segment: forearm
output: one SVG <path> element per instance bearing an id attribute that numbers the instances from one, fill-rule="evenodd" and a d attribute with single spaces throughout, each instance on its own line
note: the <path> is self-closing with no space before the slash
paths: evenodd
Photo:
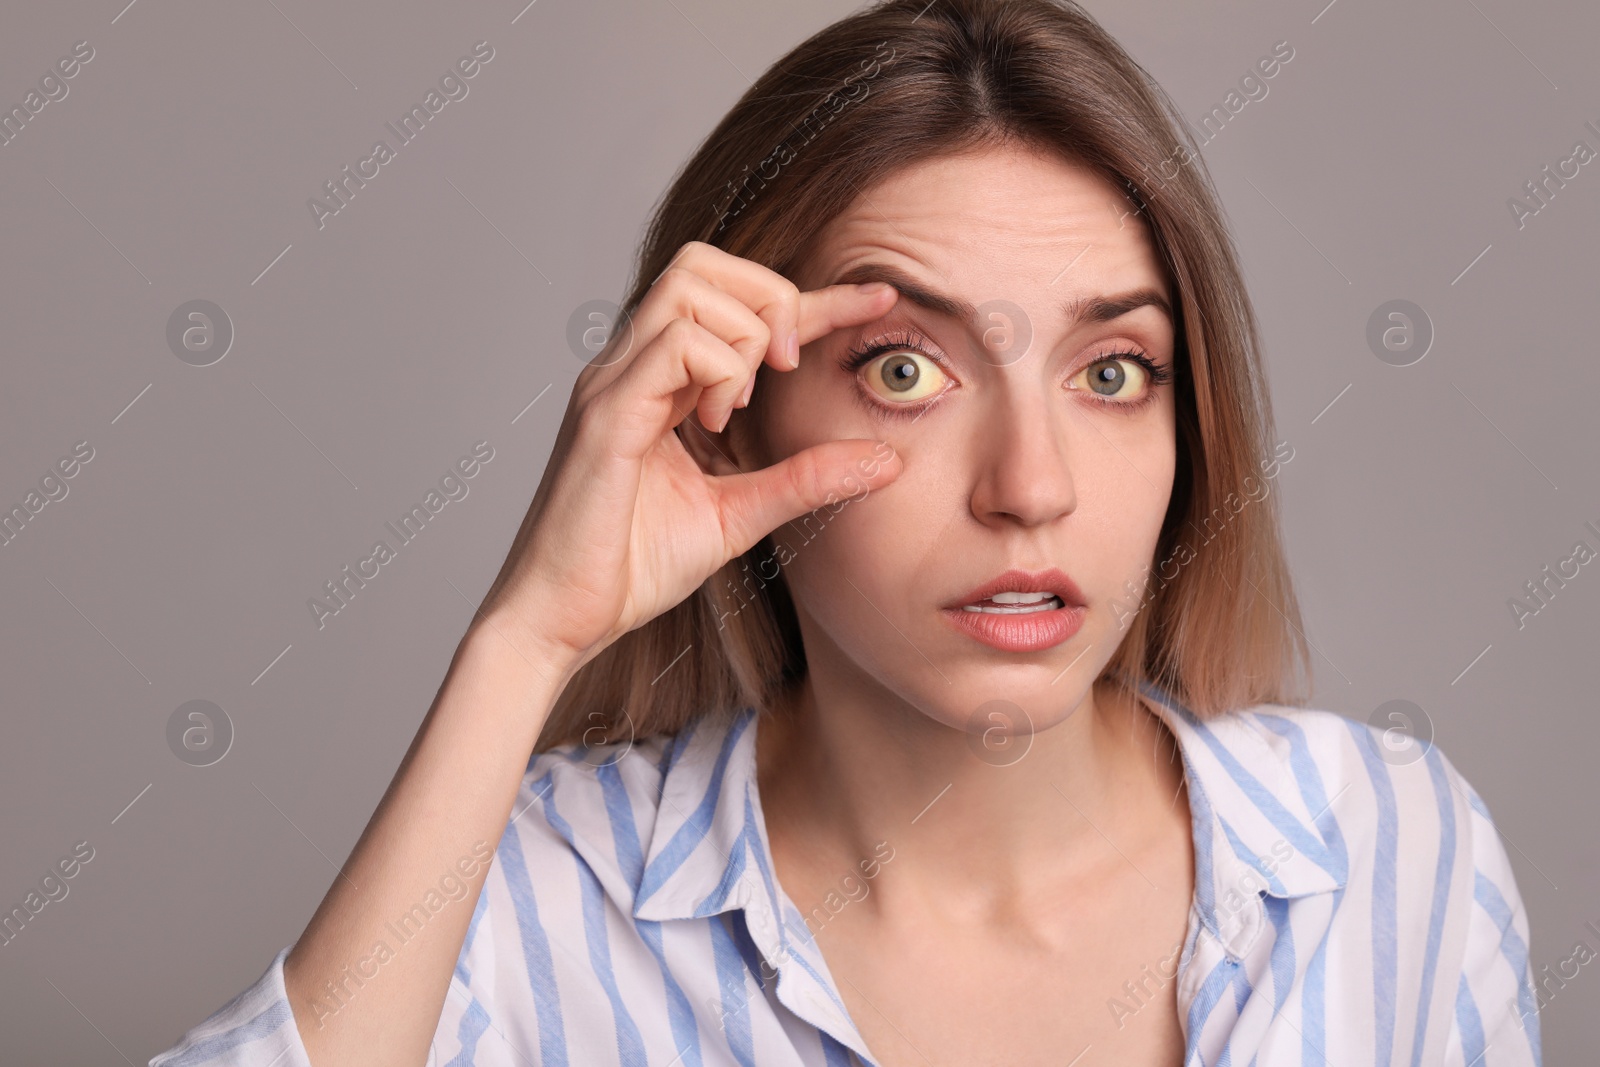
<path id="1" fill-rule="evenodd" d="M 481 620 L 464 636 L 436 697 L 400 767 L 344 867 L 284 964 L 284 978 L 295 1020 L 310 1059 L 315 1066 L 423 1063 L 489 862 L 481 858 L 500 841 L 533 746 L 555 700 L 575 666 L 575 660 L 509 626 Z M 447 902 L 434 913 L 413 911 L 450 874 L 466 885 L 466 895 Z"/>

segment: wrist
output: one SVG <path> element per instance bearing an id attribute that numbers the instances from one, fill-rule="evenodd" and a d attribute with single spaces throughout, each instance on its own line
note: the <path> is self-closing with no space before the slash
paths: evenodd
<path id="1" fill-rule="evenodd" d="M 499 609 L 476 614 L 461 642 L 463 655 L 476 663 L 502 664 L 504 669 L 536 681 L 552 702 L 587 659 L 583 652 L 549 634 L 528 625 L 521 614 Z"/>

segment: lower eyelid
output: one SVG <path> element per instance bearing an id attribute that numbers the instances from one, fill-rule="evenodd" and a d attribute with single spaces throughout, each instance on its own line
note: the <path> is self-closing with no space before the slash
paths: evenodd
<path id="1" fill-rule="evenodd" d="M 1121 401 L 1109 400 L 1097 397 L 1093 398 L 1092 402 L 1096 403 L 1103 407 L 1124 409 L 1130 411 L 1142 408 L 1153 402 L 1156 398 L 1155 392 L 1152 388 L 1144 395 L 1134 400 Z"/>
<path id="2" fill-rule="evenodd" d="M 1084 393 L 1094 403 L 1104 408 L 1121 409 L 1126 413 L 1139 410 L 1155 402 L 1158 396 L 1158 391 L 1164 383 L 1157 383 L 1152 380 L 1147 382 L 1144 393 L 1136 399 L 1128 400 L 1117 400 L 1106 398 L 1089 390 L 1074 390 Z"/>
<path id="3" fill-rule="evenodd" d="M 874 360 L 870 360 L 852 370 L 851 390 L 857 401 L 874 414 L 882 414 L 892 417 L 917 414 L 938 403 L 942 397 L 954 387 L 947 382 L 938 392 L 918 400 L 897 404 L 880 398 L 864 379 L 866 369 Z M 942 364 L 939 369 L 944 372 Z"/>
<path id="4" fill-rule="evenodd" d="M 939 398 L 943 396 L 948 388 L 935 395 L 921 400 L 902 404 L 895 404 L 873 399 L 860 390 L 856 392 L 857 399 L 871 411 L 876 414 L 881 414 L 891 417 L 909 417 L 918 415 L 940 402 Z"/>

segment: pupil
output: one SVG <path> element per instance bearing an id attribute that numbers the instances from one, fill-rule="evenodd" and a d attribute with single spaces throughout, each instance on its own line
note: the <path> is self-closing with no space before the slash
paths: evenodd
<path id="1" fill-rule="evenodd" d="M 1091 375 L 1091 386 L 1096 392 L 1108 395 L 1113 395 L 1120 391 L 1126 377 L 1126 373 L 1118 362 L 1106 363 L 1102 368 Z"/>
<path id="2" fill-rule="evenodd" d="M 885 362 L 881 375 L 886 385 L 896 391 L 905 391 L 915 385 L 920 375 L 920 371 L 914 360 L 903 354 L 891 358 Z"/>

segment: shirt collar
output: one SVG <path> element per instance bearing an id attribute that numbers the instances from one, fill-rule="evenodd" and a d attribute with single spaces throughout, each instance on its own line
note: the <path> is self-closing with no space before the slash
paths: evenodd
<path id="1" fill-rule="evenodd" d="M 1313 762 L 1302 729 L 1277 704 L 1202 719 L 1153 683 L 1141 682 L 1137 687 L 1179 743 L 1192 818 L 1195 853 L 1195 905 L 1201 923 L 1235 959 L 1244 956 L 1266 925 L 1260 893 L 1286 900 L 1343 888 L 1349 876 L 1343 853 L 1330 847 L 1324 825 L 1337 837 L 1331 808 L 1338 795 L 1324 796 L 1321 774 Z"/>
<path id="2" fill-rule="evenodd" d="M 633 914 L 637 919 L 659 920 L 709 917 L 739 905 L 743 896 L 757 887 L 752 837 L 765 838 L 764 822 L 753 822 L 747 807 L 759 804 L 754 776 L 755 710 L 746 706 L 731 717 L 701 716 L 678 732 L 663 750 L 660 805 L 646 852 L 642 881 L 635 898 Z"/>
<path id="3" fill-rule="evenodd" d="M 1266 925 L 1259 893 L 1287 899 L 1343 888 L 1348 876 L 1343 858 L 1330 848 L 1319 826 L 1331 826 L 1331 798 L 1326 797 L 1299 727 L 1286 717 L 1249 710 L 1202 720 L 1152 682 L 1137 687 L 1176 739 L 1181 752 L 1192 817 L 1196 869 L 1194 899 L 1200 924 L 1235 958 L 1243 957 Z M 806 923 L 776 881 L 755 775 L 755 709 L 747 706 L 728 716 L 704 716 L 678 732 L 663 749 L 660 808 L 651 834 L 633 916 L 645 920 L 704 918 L 743 907 L 750 936 L 778 973 L 780 999 L 788 1003 L 791 980 L 810 1013 L 789 1006 L 812 1021 L 819 1012 L 831 1022 L 849 1019 Z"/>
<path id="4" fill-rule="evenodd" d="M 731 716 L 702 717 L 678 732 L 665 748 L 662 757 L 661 802 L 646 854 L 643 875 L 633 908 L 634 918 L 653 921 L 710 917 L 738 908 L 744 910 L 745 927 L 762 960 L 748 960 L 761 990 L 775 980 L 778 1000 L 797 1016 L 832 1035 L 868 1064 L 874 1063 L 834 983 L 809 927 L 776 879 L 755 776 L 756 711 L 748 705 Z"/>

